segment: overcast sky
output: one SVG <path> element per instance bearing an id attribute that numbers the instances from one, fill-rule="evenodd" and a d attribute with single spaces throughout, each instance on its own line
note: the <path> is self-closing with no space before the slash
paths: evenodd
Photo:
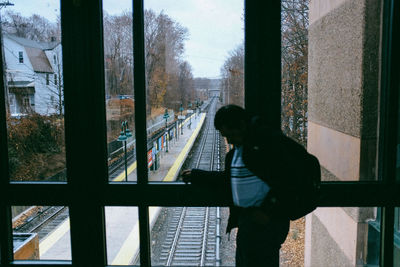
<path id="1" fill-rule="evenodd" d="M 219 77 L 220 73 L 220 69 L 231 50 L 235 49 L 244 40 L 243 9 L 243 0 L 144 0 L 144 5 L 146 9 L 152 9 L 158 13 L 162 11 L 176 21 L 189 30 L 189 38 L 186 42 L 186 49 L 185 58 L 191 65 L 193 69 L 193 73 L 195 77 Z M 54 22 L 58 13 L 59 15 L 59 1 L 53 0 L 9 0 L 16 5 L 7 8 L 19 12 L 25 16 L 29 16 L 35 13 L 45 17 Z M 113 16 L 119 14 L 123 11 L 132 10 L 132 0 L 103 0 L 103 9 Z"/>

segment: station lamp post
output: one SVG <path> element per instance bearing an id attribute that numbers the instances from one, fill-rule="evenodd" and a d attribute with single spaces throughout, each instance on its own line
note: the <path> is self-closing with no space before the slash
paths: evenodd
<path id="1" fill-rule="evenodd" d="M 179 111 L 180 109 L 181 120 L 181 135 L 183 135 L 183 124 L 182 113 L 183 109 L 183 105 L 181 102 L 180 107 Z"/>
<path id="2" fill-rule="evenodd" d="M 163 117 L 165 120 L 165 124 L 166 140 L 166 152 L 170 152 L 168 150 L 168 128 L 167 121 L 170 116 L 169 115 L 167 107 L 163 116 Z"/>
<path id="3" fill-rule="evenodd" d="M 188 105 L 189 110 L 191 110 L 192 106 L 191 100 L 190 102 L 189 100 Z M 190 118 L 189 127 L 187 128 L 191 129 L 191 115 L 193 114 L 190 114 L 189 117 Z"/>
<path id="4" fill-rule="evenodd" d="M 119 138 L 118 136 L 118 141 L 120 141 L 124 143 L 124 150 L 125 168 L 125 179 L 126 183 L 128 181 L 127 162 L 127 139 L 132 136 L 132 134 L 128 127 L 128 123 L 127 121 L 123 121 L 121 124 L 121 130 Z"/>

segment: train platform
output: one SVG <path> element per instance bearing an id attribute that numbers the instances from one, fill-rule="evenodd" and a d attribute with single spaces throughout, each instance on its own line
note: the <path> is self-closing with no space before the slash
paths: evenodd
<path id="1" fill-rule="evenodd" d="M 127 265 L 133 262 L 139 251 L 139 244 L 138 213 L 136 207 L 105 207 L 107 242 L 107 254 L 108 264 L 117 265 Z M 166 182 L 175 181 L 185 160 L 193 145 L 197 137 L 204 122 L 206 114 L 202 113 L 197 115 L 192 115 L 191 119 L 186 119 L 183 124 L 183 134 L 179 134 L 178 138 L 169 142 L 169 151 L 162 151 L 159 168 L 155 171 L 149 171 L 149 181 L 164 181 Z M 69 224 L 69 218 L 62 223 L 52 232 L 40 242 L 39 247 L 40 259 L 47 260 L 70 260 L 71 256 Z M 160 207 L 149 207 L 150 228 L 154 224 L 160 211 Z M 128 181 L 136 181 L 136 161 L 128 167 Z M 121 181 L 125 180 L 125 170 L 113 181 Z M 191 121 L 191 128 L 187 127 Z"/>

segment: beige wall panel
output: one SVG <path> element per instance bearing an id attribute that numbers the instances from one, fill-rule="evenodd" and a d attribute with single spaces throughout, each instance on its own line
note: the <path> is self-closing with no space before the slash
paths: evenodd
<path id="1" fill-rule="evenodd" d="M 309 120 L 308 125 L 308 140 L 307 147 L 308 151 L 319 159 L 320 164 L 339 179 L 345 181 L 353 181 L 359 179 L 360 153 L 360 139 L 331 129 L 327 127 L 317 124 Z"/>
<path id="2" fill-rule="evenodd" d="M 313 213 L 325 227 L 329 233 L 329 237 L 325 237 L 319 236 L 319 238 L 329 238 L 333 239 L 340 249 L 346 256 L 350 262 L 350 263 L 355 265 L 356 261 L 356 253 L 358 233 L 358 223 L 351 218 L 342 208 L 319 208 Z"/>
<path id="3" fill-rule="evenodd" d="M 314 22 L 327 14 L 331 11 L 339 6 L 345 2 L 347 0 L 310 0 L 309 7 L 310 13 L 309 18 L 309 22 L 310 24 L 314 23 Z"/>

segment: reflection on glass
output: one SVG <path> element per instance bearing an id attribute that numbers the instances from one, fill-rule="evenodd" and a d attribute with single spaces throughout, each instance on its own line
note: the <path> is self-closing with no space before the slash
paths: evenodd
<path id="1" fill-rule="evenodd" d="M 300 143 L 319 159 L 322 167 L 322 181 L 355 181 L 376 180 L 376 158 L 378 113 L 378 95 L 376 89 L 379 83 L 379 69 L 381 64 L 379 55 L 381 19 L 380 15 L 381 5 L 368 5 L 374 11 L 366 15 L 362 7 L 341 2 L 326 6 L 325 0 L 294 0 L 296 1 L 281 1 L 281 46 L 282 77 L 281 84 L 281 126 L 283 133 Z M 368 38 L 367 44 L 362 42 Z M 376 36 L 371 39 L 366 36 Z"/>
<path id="2" fill-rule="evenodd" d="M 243 30 L 244 26 L 243 18 L 244 0 L 228 1 L 175 1 L 170 0 L 164 1 L 145 0 L 144 5 L 145 61 L 147 104 L 146 110 L 147 120 L 149 181 L 174 181 L 178 173 L 171 173 L 172 167 L 176 161 L 185 150 L 186 145 L 191 146 L 190 138 L 195 135 L 201 124 L 202 113 L 214 97 L 218 105 L 231 103 L 243 106 L 244 100 L 244 50 L 243 46 L 244 34 Z"/>
<path id="3" fill-rule="evenodd" d="M 8 148 L 10 181 L 66 181 L 65 145 L 64 138 L 64 97 L 62 63 L 62 52 L 59 1 L 44 1 L 33 5 L 31 1 L 17 1 L 13 3 L 7 2 L 1 6 L 2 40 L 1 49 L 4 64 L 5 94 L 7 114 Z"/>
<path id="4" fill-rule="evenodd" d="M 109 181 L 119 182 L 122 181 L 136 181 L 136 161 L 135 148 L 134 97 L 133 74 L 133 64 L 132 5 L 129 1 L 117 1 L 105 0 L 103 4 L 104 54 L 105 68 L 106 111 L 107 129 L 108 160 L 109 168 Z M 124 7 L 115 11 L 115 5 Z"/>
<path id="5" fill-rule="evenodd" d="M 394 266 L 396 267 L 400 267 L 400 208 L 395 208 L 395 215 L 394 234 Z"/>
<path id="6" fill-rule="evenodd" d="M 311 214 L 306 216 L 305 231 L 305 266 L 379 266 L 380 238 L 380 213 L 378 208 L 319 208 Z"/>
<path id="7" fill-rule="evenodd" d="M 13 249 L 15 260 L 71 260 L 71 251 L 69 213 L 68 207 L 58 206 L 12 206 Z"/>
<path id="8" fill-rule="evenodd" d="M 140 265 L 139 258 L 139 234 L 138 211 L 137 207 L 105 207 L 106 239 L 108 265 L 132 265 L 130 264 Z"/>

